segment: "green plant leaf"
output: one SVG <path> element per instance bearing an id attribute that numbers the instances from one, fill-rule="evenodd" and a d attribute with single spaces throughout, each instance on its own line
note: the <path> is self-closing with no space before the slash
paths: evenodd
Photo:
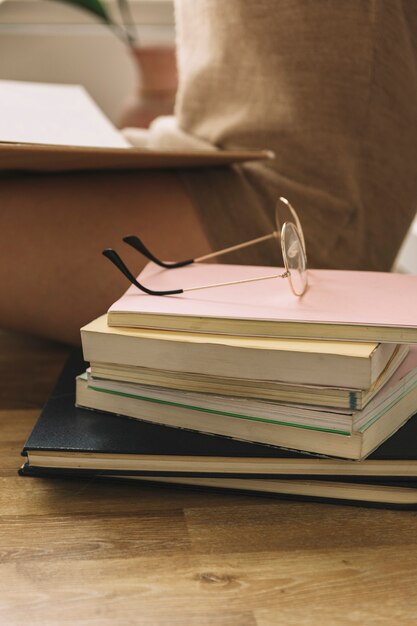
<path id="1" fill-rule="evenodd" d="M 111 19 L 106 8 L 100 0 L 59 0 L 59 1 L 79 7 L 93 14 L 108 24 L 112 23 Z"/>

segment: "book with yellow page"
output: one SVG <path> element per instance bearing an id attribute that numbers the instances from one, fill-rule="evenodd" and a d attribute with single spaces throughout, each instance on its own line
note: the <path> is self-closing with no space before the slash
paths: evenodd
<path id="1" fill-rule="evenodd" d="M 405 343 L 417 343 L 417 276 L 389 273 L 309 269 L 309 288 L 302 297 L 294 296 L 285 281 L 278 278 L 192 291 L 170 296 L 146 295 L 133 286 L 107 311 L 109 326 L 153 328 L 233 335 L 354 341 Z M 280 269 L 267 267 L 194 263 L 185 267 L 167 270 L 150 263 L 140 275 L 139 281 L 153 290 L 167 290 L 184 289 L 221 282 L 252 280 L 267 275 L 278 274 Z"/>
<path id="2" fill-rule="evenodd" d="M 415 413 L 417 404 L 417 346 L 412 346 L 406 358 L 390 379 L 362 411 L 322 410 L 318 407 L 301 407 L 279 403 L 259 403 L 255 409 L 247 399 L 229 399 L 213 396 L 211 400 L 203 394 L 176 394 L 168 390 L 168 394 L 137 386 L 90 380 L 85 375 L 77 378 L 76 402 L 80 406 L 161 424 L 276 446 L 350 459 L 364 459 Z"/>
<path id="3" fill-rule="evenodd" d="M 377 390 L 405 357 L 408 347 L 391 344 L 289 339 L 244 336 L 151 329 L 108 327 L 105 315 L 81 328 L 84 358 L 91 363 L 94 377 L 132 382 L 229 395 L 249 395 L 273 399 L 286 398 L 301 402 L 318 397 L 330 405 L 339 406 L 338 402 L 355 409 L 364 398 L 370 399 L 371 393 L 359 394 L 360 390 Z M 303 389 L 307 384 L 311 389 Z"/>

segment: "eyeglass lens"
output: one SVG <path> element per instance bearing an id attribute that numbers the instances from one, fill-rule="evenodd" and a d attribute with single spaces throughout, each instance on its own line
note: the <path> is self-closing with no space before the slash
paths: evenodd
<path id="1" fill-rule="evenodd" d="M 283 225 L 281 244 L 285 264 L 290 273 L 289 279 L 293 292 L 297 295 L 302 295 L 306 289 L 307 285 L 307 281 L 306 260 L 302 243 L 296 227 L 292 222 L 287 222 Z"/>

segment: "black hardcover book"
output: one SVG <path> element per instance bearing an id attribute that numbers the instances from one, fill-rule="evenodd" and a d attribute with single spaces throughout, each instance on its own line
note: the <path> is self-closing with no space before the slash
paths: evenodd
<path id="1" fill-rule="evenodd" d="M 68 361 L 56 385 L 22 451 L 27 460 L 21 470 L 22 475 L 54 475 L 123 477 L 132 480 L 158 481 L 201 487 L 210 487 L 332 501 L 379 503 L 397 506 L 417 506 L 417 415 L 413 418 L 368 458 L 361 462 L 324 458 L 288 450 L 154 424 L 139 420 L 75 407 L 75 377 L 87 368 L 78 350 Z"/>

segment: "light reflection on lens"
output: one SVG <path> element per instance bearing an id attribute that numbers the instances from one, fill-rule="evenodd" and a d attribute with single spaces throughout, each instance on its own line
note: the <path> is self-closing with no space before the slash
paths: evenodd
<path id="1" fill-rule="evenodd" d="M 281 244 L 284 261 L 286 268 L 290 273 L 289 279 L 292 290 L 297 295 L 302 295 L 305 291 L 307 287 L 307 279 L 306 260 L 303 246 L 301 242 L 300 237 L 294 224 L 290 222 L 286 222 L 282 229 L 282 233 Z"/>

